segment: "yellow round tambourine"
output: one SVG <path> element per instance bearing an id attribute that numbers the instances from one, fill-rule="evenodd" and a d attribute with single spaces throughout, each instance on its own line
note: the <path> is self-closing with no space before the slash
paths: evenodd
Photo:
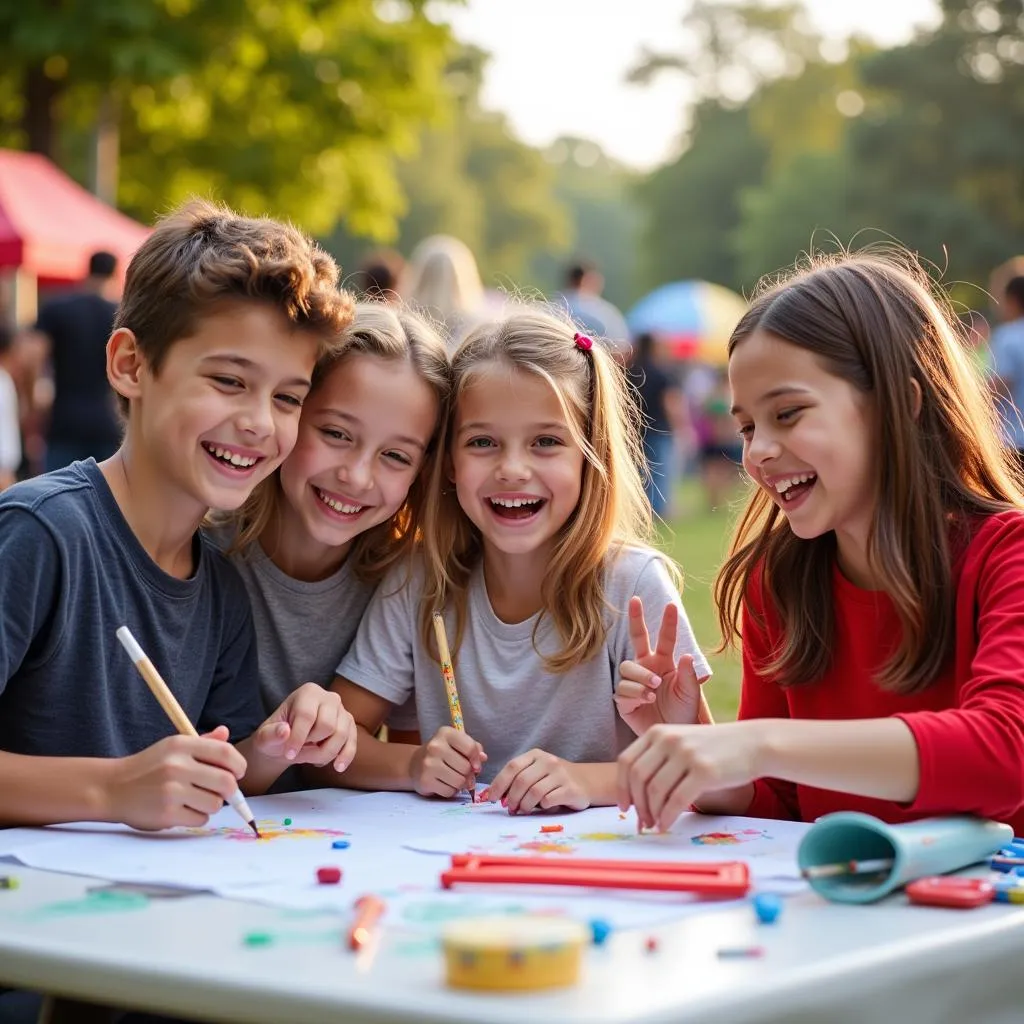
<path id="1" fill-rule="evenodd" d="M 559 918 L 524 915 L 520 917 L 468 918 L 447 925 L 441 934 L 447 969 L 447 984 L 456 988 L 487 990 L 535 990 L 574 985 L 579 979 L 583 953 L 591 934 L 578 922 Z"/>

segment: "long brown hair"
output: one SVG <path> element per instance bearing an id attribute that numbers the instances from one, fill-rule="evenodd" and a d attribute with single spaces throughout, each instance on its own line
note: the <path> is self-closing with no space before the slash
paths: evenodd
<path id="1" fill-rule="evenodd" d="M 870 397 L 874 408 L 877 455 L 877 502 L 867 542 L 868 561 L 882 588 L 891 598 L 902 626 L 901 644 L 880 670 L 876 683 L 884 690 L 905 694 L 923 690 L 936 678 L 951 656 L 954 636 L 953 534 L 971 530 L 971 518 L 1024 505 L 1020 474 L 1002 449 L 995 405 L 968 352 L 959 322 L 946 298 L 910 254 L 822 256 L 758 296 L 731 335 L 729 354 L 757 328 L 818 356 L 827 370 Z M 759 581 L 764 601 L 780 615 L 784 640 L 765 667 L 782 687 L 819 680 L 831 664 L 835 627 L 831 579 L 837 550 L 833 532 L 807 541 L 793 534 L 777 505 L 758 487 L 739 521 L 729 556 L 716 580 L 715 593 L 724 647 L 740 639 L 741 614 L 754 579 Z"/>
<path id="2" fill-rule="evenodd" d="M 446 415 L 451 383 L 451 370 L 444 343 L 438 333 L 420 316 L 402 307 L 372 301 L 356 303 L 353 323 L 340 340 L 341 350 L 323 358 L 315 367 L 311 390 L 316 390 L 333 371 L 354 355 L 367 354 L 386 360 L 407 362 L 434 393 L 438 403 L 438 422 L 424 458 L 402 506 L 393 517 L 356 536 L 347 560 L 357 578 L 367 582 L 380 582 L 389 568 L 407 557 L 420 535 L 426 491 L 438 456 L 438 429 Z M 233 519 L 239 525 L 229 552 L 244 551 L 259 538 L 270 521 L 276 502 L 284 499 L 278 471 L 256 488 Z"/>
<path id="3" fill-rule="evenodd" d="M 547 670 L 561 673 L 591 658 L 605 640 L 606 603 L 603 578 L 610 559 L 623 545 L 648 543 L 652 533 L 652 521 L 638 467 L 641 459 L 637 427 L 638 416 L 623 373 L 604 346 L 596 341 L 588 352 L 574 344 L 575 327 L 569 320 L 537 307 L 518 307 L 498 322 L 479 326 L 462 343 L 452 358 L 453 387 L 451 408 L 441 433 L 439 448 L 448 453 L 458 398 L 485 368 L 497 366 L 533 375 L 547 382 L 559 401 L 574 439 L 585 454 L 580 501 L 558 535 L 542 591 L 543 615 L 549 615 L 563 643 L 561 652 L 544 660 Z M 465 625 L 467 583 L 482 554 L 482 539 L 460 506 L 439 459 L 430 484 L 424 526 L 425 582 L 420 631 L 427 651 L 435 651 L 430 616 L 452 602 L 457 615 L 456 651 Z"/>

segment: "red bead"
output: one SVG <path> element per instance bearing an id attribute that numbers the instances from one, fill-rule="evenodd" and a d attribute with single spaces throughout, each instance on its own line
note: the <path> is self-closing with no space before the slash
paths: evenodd
<path id="1" fill-rule="evenodd" d="M 316 873 L 319 884 L 336 884 L 340 882 L 342 875 L 342 871 L 339 867 L 322 867 L 318 869 Z"/>
<path id="2" fill-rule="evenodd" d="M 648 937 L 645 943 L 645 950 L 649 953 L 653 953 L 657 951 L 658 947 L 657 937 Z"/>

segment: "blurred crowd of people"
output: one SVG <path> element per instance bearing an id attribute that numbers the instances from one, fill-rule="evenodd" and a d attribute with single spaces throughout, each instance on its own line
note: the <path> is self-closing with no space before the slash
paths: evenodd
<path id="1" fill-rule="evenodd" d="M 88 275 L 77 288 L 44 301 L 35 324 L 18 332 L 0 322 L 0 490 L 17 480 L 91 456 L 101 461 L 118 448 L 121 427 L 106 376 L 105 347 L 116 311 L 117 265 L 114 255 L 99 251 L 91 257 Z M 742 485 L 742 446 L 731 415 L 726 367 L 680 358 L 656 331 L 632 335 L 621 310 L 603 297 L 604 279 L 596 264 L 580 260 L 566 267 L 562 289 L 551 301 L 566 309 L 582 331 L 610 345 L 634 385 L 641 418 L 649 500 L 656 515 L 666 521 L 688 512 L 675 504 L 681 479 L 689 475 L 698 478 L 708 509 L 726 507 Z M 472 250 L 454 236 L 436 235 L 420 241 L 407 260 L 391 248 L 371 251 L 348 281 L 348 286 L 368 299 L 409 304 L 442 325 L 452 350 L 467 333 L 517 297 L 485 288 Z M 975 314 L 964 328 L 972 353 L 989 379 L 1004 417 L 1006 443 L 1024 459 L 1024 256 L 997 267 L 989 283 L 997 327 L 990 331 L 987 318 Z"/>

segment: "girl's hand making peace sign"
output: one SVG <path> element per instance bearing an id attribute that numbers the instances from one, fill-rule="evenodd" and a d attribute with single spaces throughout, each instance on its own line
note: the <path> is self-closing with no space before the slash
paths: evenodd
<path id="1" fill-rule="evenodd" d="M 712 719 L 703 696 L 700 680 L 695 676 L 692 656 L 684 655 L 676 663 L 675 652 L 679 613 L 676 604 L 666 604 L 656 644 L 652 651 L 641 598 L 634 596 L 629 602 L 629 633 L 634 652 L 634 658 L 621 664 L 614 698 L 621 717 L 639 737 L 656 724 L 685 724 L 710 723 Z"/>

